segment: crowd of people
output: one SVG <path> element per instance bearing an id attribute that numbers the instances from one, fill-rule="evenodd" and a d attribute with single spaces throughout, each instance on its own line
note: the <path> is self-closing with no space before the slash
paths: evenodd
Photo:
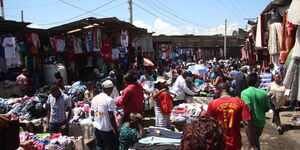
<path id="1" fill-rule="evenodd" d="M 185 125 L 183 132 L 180 149 L 183 150 L 195 150 L 199 149 L 214 150 L 227 149 L 225 150 L 241 149 L 242 145 L 240 129 L 243 123 L 248 139 L 249 149 L 260 150 L 260 144 L 259 139 L 262 134 L 266 121 L 266 113 L 272 108 L 273 114 L 273 121 L 279 134 L 283 134 L 279 113 L 281 108 L 286 104 L 286 87 L 282 84 L 283 74 L 282 68 L 278 68 L 274 69 L 271 64 L 268 68 L 262 68 L 255 66 L 250 66 L 243 62 L 231 60 L 217 62 L 211 61 L 201 61 L 197 64 L 210 68 L 206 72 L 194 74 L 188 70 L 189 66 L 194 64 L 185 64 L 179 61 L 163 67 L 153 68 L 147 68 L 142 71 L 133 69 L 124 74 L 114 69 L 106 76 L 97 79 L 101 84 L 99 92 L 96 89 L 97 83 L 93 81 L 86 83 L 87 89 L 84 93 L 84 98 L 91 102 L 91 106 L 90 113 L 95 131 L 96 143 L 97 150 L 103 149 L 118 150 L 116 149 L 126 150 L 132 147 L 138 140 L 146 135 L 144 128 L 143 117 L 145 113 L 145 107 L 154 111 L 155 119 L 155 126 L 174 130 L 170 118 L 173 107 L 186 102 L 187 97 L 200 96 L 209 96 L 214 97 L 214 100 L 210 101 L 205 115 L 201 115 L 193 122 Z M 53 133 L 59 132 L 68 136 L 68 126 L 72 116 L 72 100 L 62 91 L 64 90 L 63 79 L 59 72 L 55 74 L 56 84 L 51 87 L 47 103 L 48 115 L 48 132 Z M 16 82 L 21 86 L 24 93 L 30 92 L 30 83 L 27 78 L 28 72 L 24 69 L 21 75 L 17 77 Z M 0 133 L 5 130 L 5 121 L 10 121 L 10 119 L 0 119 L 1 126 Z"/>

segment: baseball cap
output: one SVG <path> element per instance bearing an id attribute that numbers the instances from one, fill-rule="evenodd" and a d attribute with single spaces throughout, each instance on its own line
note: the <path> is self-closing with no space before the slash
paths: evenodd
<path id="1" fill-rule="evenodd" d="M 102 84 L 102 88 L 112 88 L 114 86 L 112 81 L 108 80 L 104 81 Z"/>

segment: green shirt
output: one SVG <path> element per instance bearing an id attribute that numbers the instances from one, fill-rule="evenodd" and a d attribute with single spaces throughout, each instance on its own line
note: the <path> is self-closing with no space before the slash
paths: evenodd
<path id="1" fill-rule="evenodd" d="M 266 123 L 265 118 L 266 120 L 266 111 L 270 106 L 269 96 L 268 96 L 267 92 L 261 89 L 253 87 L 250 87 L 241 92 L 241 97 L 244 101 L 246 105 L 250 105 L 252 110 L 251 112 L 252 122 L 254 126 L 259 127 L 264 127 Z"/>
<path id="2" fill-rule="evenodd" d="M 131 147 L 136 143 L 137 143 L 139 138 L 140 138 L 140 136 L 139 132 L 135 129 L 129 128 L 131 127 L 127 127 L 124 125 L 122 125 L 120 132 L 120 138 L 119 136 L 120 144 L 120 150 L 127 150 Z"/>

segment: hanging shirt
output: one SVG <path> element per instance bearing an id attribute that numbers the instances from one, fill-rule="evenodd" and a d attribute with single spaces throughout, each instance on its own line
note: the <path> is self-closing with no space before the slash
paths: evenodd
<path id="1" fill-rule="evenodd" d="M 81 38 L 73 38 L 73 42 L 74 52 L 76 54 L 82 53 L 82 42 Z"/>
<path id="2" fill-rule="evenodd" d="M 94 36 L 93 35 L 94 45 L 94 51 L 100 51 L 101 46 L 102 48 L 101 37 L 101 30 L 98 28 L 94 30 L 93 34 Z"/>
<path id="3" fill-rule="evenodd" d="M 28 50 L 28 46 L 26 42 L 25 41 L 25 37 L 24 33 L 18 33 L 17 37 L 17 41 L 19 46 L 19 51 L 23 51 L 23 52 Z"/>
<path id="4" fill-rule="evenodd" d="M 120 52 L 118 48 L 114 48 L 113 50 L 112 48 L 112 60 L 114 61 L 118 61 L 119 60 L 119 56 Z"/>
<path id="5" fill-rule="evenodd" d="M 86 42 L 86 47 L 88 52 L 92 52 L 94 48 L 93 43 L 93 35 L 90 29 L 87 33 L 87 36 L 85 40 Z"/>
<path id="6" fill-rule="evenodd" d="M 64 52 L 65 51 L 65 47 L 66 43 L 65 45 L 65 40 L 60 38 L 61 39 L 56 39 L 56 44 L 57 52 Z"/>
<path id="7" fill-rule="evenodd" d="M 128 47 L 128 39 L 129 39 L 128 35 L 127 30 L 123 31 L 122 29 L 121 36 L 121 46 L 126 47 Z"/>
<path id="8" fill-rule="evenodd" d="M 128 52 L 126 48 L 127 47 L 120 47 L 119 50 L 119 55 L 120 53 L 119 58 L 119 62 L 122 64 L 127 65 L 128 63 Z"/>
<path id="9" fill-rule="evenodd" d="M 5 38 L 4 39 L 2 45 L 4 48 L 5 58 L 14 58 L 16 54 L 16 41 L 14 37 L 7 37 Z"/>
<path id="10" fill-rule="evenodd" d="M 54 51 L 57 51 L 56 41 L 57 42 L 56 38 L 51 37 L 50 39 L 49 37 L 51 45 Z"/>
<path id="11" fill-rule="evenodd" d="M 111 61 L 112 59 L 112 41 L 110 40 L 103 40 L 103 45 L 102 43 L 103 47 L 102 45 L 102 51 L 104 58 L 105 61 Z"/>
<path id="12" fill-rule="evenodd" d="M 34 47 L 35 47 L 39 48 L 40 46 L 40 42 L 38 34 L 34 33 L 32 33 L 31 36 Z"/>

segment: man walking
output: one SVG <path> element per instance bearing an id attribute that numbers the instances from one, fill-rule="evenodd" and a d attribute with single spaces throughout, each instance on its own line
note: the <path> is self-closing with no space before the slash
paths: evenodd
<path id="1" fill-rule="evenodd" d="M 48 98 L 47 104 L 48 108 L 48 112 L 49 132 L 51 133 L 61 133 L 64 135 L 68 135 L 68 124 L 71 119 L 72 115 L 71 100 L 71 98 L 61 91 L 57 85 L 55 85 L 51 87 L 50 92 L 51 93 Z M 68 111 L 68 118 L 66 115 L 66 111 Z"/>
<path id="2" fill-rule="evenodd" d="M 232 97 L 229 95 L 230 91 L 230 87 L 227 83 L 222 82 L 217 86 L 220 96 L 222 96 L 218 99 L 214 100 L 209 103 L 208 108 L 206 115 L 212 116 L 213 117 L 218 120 L 223 124 L 226 137 L 226 143 L 225 150 L 240 150 L 242 146 L 242 143 L 240 131 L 240 125 L 241 121 L 245 121 L 245 123 L 248 127 L 246 131 L 248 138 L 249 143 L 250 145 L 250 149 L 254 150 L 253 143 L 252 130 L 252 126 L 250 122 L 251 118 L 250 114 L 243 100 L 239 98 L 235 97 Z"/>
<path id="3" fill-rule="evenodd" d="M 95 128 L 96 144 L 96 149 L 99 150 L 109 149 L 110 150 L 116 150 L 118 149 L 118 145 L 117 138 L 118 132 L 115 120 L 114 113 L 116 109 L 115 103 L 114 103 L 113 99 L 109 96 L 112 92 L 114 86 L 112 81 L 111 80 L 107 80 L 102 83 L 103 92 L 93 98 L 91 102 L 91 116 L 93 116 L 93 124 Z"/>
<path id="4" fill-rule="evenodd" d="M 248 109 L 251 113 L 251 122 L 253 126 L 253 130 L 254 144 L 256 150 L 260 150 L 260 145 L 259 138 L 261 135 L 264 127 L 266 123 L 265 118 L 266 120 L 266 116 L 265 113 L 269 110 L 270 106 L 269 96 L 268 95 L 266 91 L 261 89 L 257 88 L 256 87 L 258 83 L 258 77 L 256 73 L 252 73 L 247 76 L 247 83 L 249 87 L 243 91 L 242 90 L 241 97 L 247 106 Z"/>

